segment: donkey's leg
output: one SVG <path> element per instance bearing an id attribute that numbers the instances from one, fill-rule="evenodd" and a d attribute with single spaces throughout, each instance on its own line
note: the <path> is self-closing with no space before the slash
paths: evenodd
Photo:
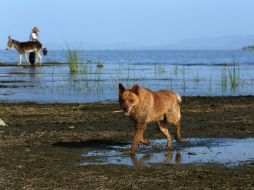
<path id="1" fill-rule="evenodd" d="M 35 56 L 34 63 L 36 66 L 37 62 L 38 56 L 36 51 L 35 52 Z"/>
<path id="2" fill-rule="evenodd" d="M 21 65 L 22 61 L 22 54 L 19 54 L 19 61 L 18 65 Z"/>
<path id="3" fill-rule="evenodd" d="M 31 65 L 31 63 L 29 61 L 26 53 L 24 53 L 25 58 L 28 64 Z"/>
<path id="4" fill-rule="evenodd" d="M 36 53 L 37 56 L 40 60 L 40 65 L 42 65 L 42 58 L 39 52 Z"/>

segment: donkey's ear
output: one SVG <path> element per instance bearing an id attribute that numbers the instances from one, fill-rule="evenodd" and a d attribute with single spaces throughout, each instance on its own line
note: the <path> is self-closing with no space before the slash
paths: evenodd
<path id="1" fill-rule="evenodd" d="M 138 85 L 134 85 L 131 90 L 133 90 L 131 91 L 137 95 L 139 95 L 139 86 Z"/>
<path id="2" fill-rule="evenodd" d="M 11 39 L 11 35 L 10 36 L 9 34 L 8 39 Z"/>
<path id="3" fill-rule="evenodd" d="M 125 91 L 125 87 L 120 83 L 119 84 L 119 93 L 121 94 Z"/>

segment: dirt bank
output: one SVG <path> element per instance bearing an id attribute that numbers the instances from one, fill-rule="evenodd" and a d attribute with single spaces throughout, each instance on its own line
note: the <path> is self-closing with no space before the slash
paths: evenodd
<path id="1" fill-rule="evenodd" d="M 202 165 L 195 164 L 181 165 L 168 165 L 162 164 L 138 168 L 126 166 L 109 165 L 103 166 L 77 166 L 82 160 L 82 149 L 109 143 L 127 143 L 131 142 L 135 130 L 131 121 L 123 115 L 117 103 L 70 104 L 66 104 L 0 103 L 0 118 L 7 123 L 8 127 L 0 126 L 0 189 L 107 189 L 143 189 L 202 189 L 206 187 L 212 189 L 254 189 L 254 170 L 252 161 L 243 166 L 230 168 L 219 165 L 210 164 Z M 237 138 L 254 137 L 254 97 L 184 97 L 182 105 L 182 129 L 183 137 L 233 137 Z M 155 126 L 153 125 L 146 129 L 145 134 L 149 139 L 164 138 Z"/>

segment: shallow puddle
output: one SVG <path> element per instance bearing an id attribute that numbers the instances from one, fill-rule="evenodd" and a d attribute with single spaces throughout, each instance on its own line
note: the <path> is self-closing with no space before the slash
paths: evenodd
<path id="1" fill-rule="evenodd" d="M 96 165 L 103 165 L 110 164 L 125 165 L 137 167 L 141 167 L 145 165 L 160 164 L 188 164 L 193 163 L 200 164 L 215 163 L 222 164 L 226 166 L 237 166 L 248 162 L 253 163 L 254 157 L 254 138 L 241 139 L 221 138 L 190 138 L 185 140 L 185 142 L 180 144 L 174 144 L 174 149 L 170 151 L 165 149 L 166 145 L 166 140 L 155 140 L 151 141 L 151 146 L 145 146 L 141 145 L 137 151 L 135 155 L 128 154 L 128 150 L 132 144 L 123 144 L 114 146 L 110 146 L 105 145 L 105 149 L 96 149 L 96 147 L 92 150 L 90 149 L 82 154 L 84 162 L 80 163 L 79 166 Z"/>

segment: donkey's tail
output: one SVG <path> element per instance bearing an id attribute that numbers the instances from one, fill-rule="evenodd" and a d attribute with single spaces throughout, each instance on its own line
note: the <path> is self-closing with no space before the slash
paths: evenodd
<path id="1" fill-rule="evenodd" d="M 45 48 L 42 48 L 43 55 L 46 56 L 48 52 L 47 48 L 43 47 Z"/>

